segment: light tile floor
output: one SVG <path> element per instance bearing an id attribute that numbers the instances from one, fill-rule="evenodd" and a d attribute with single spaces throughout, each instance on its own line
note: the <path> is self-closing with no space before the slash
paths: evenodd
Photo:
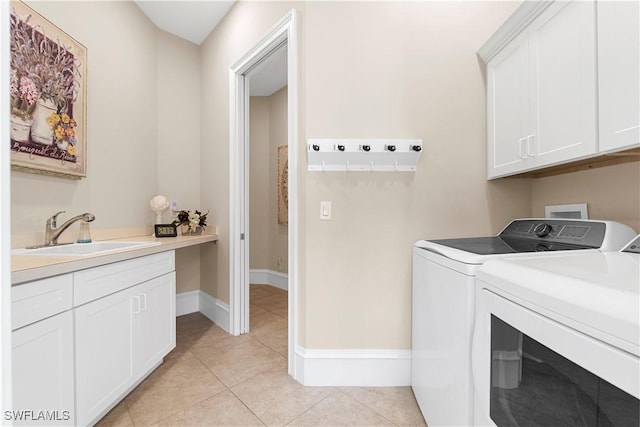
<path id="1" fill-rule="evenodd" d="M 98 427 L 115 426 L 344 426 L 426 426 L 410 387 L 304 387 L 287 375 L 287 292 L 267 285 L 251 285 L 250 302 L 250 333 L 236 337 L 230 336 L 199 312 L 177 317 L 177 345 L 158 368 L 98 423 Z"/>

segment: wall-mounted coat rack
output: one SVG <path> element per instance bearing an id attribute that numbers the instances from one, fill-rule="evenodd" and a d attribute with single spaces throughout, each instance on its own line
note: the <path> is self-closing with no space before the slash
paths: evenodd
<path id="1" fill-rule="evenodd" d="M 422 149 L 422 139 L 308 139 L 308 171 L 315 171 L 406 171 L 415 171 Z"/>

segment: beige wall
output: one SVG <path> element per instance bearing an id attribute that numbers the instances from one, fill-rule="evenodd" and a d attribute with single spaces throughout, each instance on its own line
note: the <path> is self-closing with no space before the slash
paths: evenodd
<path id="1" fill-rule="evenodd" d="M 269 161 L 271 173 L 269 182 L 269 219 L 270 255 L 268 261 L 268 269 L 284 273 L 288 273 L 288 225 L 278 223 L 278 146 L 287 145 L 288 132 L 287 129 L 288 122 L 287 117 L 288 110 L 287 105 L 288 88 L 284 87 L 273 94 L 269 97 L 270 123 L 270 150 Z"/>
<path id="2" fill-rule="evenodd" d="M 75 180 L 12 171 L 12 232 L 39 232 L 41 241 L 46 218 L 58 211 L 65 210 L 61 220 L 88 210 L 97 216 L 91 228 L 111 228 L 137 226 L 151 224 L 154 216 L 148 208 L 148 201 L 156 193 L 158 168 L 157 157 L 157 110 L 158 100 L 156 88 L 156 28 L 133 2 L 73 2 L 66 5 L 60 2 L 28 2 L 30 6 L 87 47 L 88 54 L 87 65 L 87 179 Z M 65 238 L 75 239 L 75 228 L 65 233 Z"/>
<path id="3" fill-rule="evenodd" d="M 417 239 L 492 234 L 512 218 L 529 214 L 531 206 L 529 181 L 519 181 L 487 183 L 485 167 L 485 91 L 476 51 L 518 5 L 508 2 L 311 2 L 306 5 L 305 34 L 305 125 L 307 138 L 420 138 L 424 140 L 424 149 L 416 173 L 308 173 L 307 200 L 305 303 L 306 348 L 411 348 L 411 246 Z M 333 221 L 320 221 L 317 214 L 321 200 L 333 201 Z"/>
<path id="4" fill-rule="evenodd" d="M 154 222 L 147 200 L 161 191 L 184 207 L 210 210 L 210 223 L 218 226 L 220 243 L 179 252 L 178 263 L 198 272 L 183 280 L 182 291 L 199 288 L 223 301 L 229 301 L 229 115 L 228 68 L 244 55 L 293 6 L 301 12 L 299 183 L 300 220 L 299 343 L 308 348 L 374 348 L 405 349 L 410 347 L 411 291 L 411 245 L 417 239 L 493 234 L 514 217 L 540 216 L 545 204 L 589 202 L 590 216 L 617 220 L 640 229 L 638 163 L 533 180 L 509 179 L 485 181 L 485 98 L 483 77 L 475 51 L 519 4 L 510 2 L 238 2 L 199 49 L 156 29 L 132 2 L 74 2 L 72 7 L 61 7 L 59 2 L 32 2 L 28 3 L 88 47 L 88 103 L 89 177 L 80 181 L 12 172 L 12 232 L 41 232 L 46 217 L 58 210 L 95 212 L 97 228 L 144 227 Z M 306 173 L 306 138 L 423 138 L 424 148 L 416 173 Z M 319 201 L 333 201 L 333 221 L 319 221 Z"/>
<path id="5" fill-rule="evenodd" d="M 200 142 L 199 101 L 199 47 L 157 29 L 133 2 L 41 2 L 29 1 L 30 6 L 87 47 L 87 124 L 88 164 L 87 177 L 81 181 L 14 171 L 11 175 L 12 207 L 12 237 L 17 246 L 42 243 L 45 219 L 61 209 L 67 212 L 60 217 L 61 222 L 78 213 L 89 211 L 97 216 L 91 226 L 93 238 L 106 238 L 113 230 L 126 228 L 134 233 L 149 233 L 156 216 L 149 208 L 149 200 L 158 193 L 177 199 L 184 207 L 199 208 L 200 189 L 199 152 Z M 177 253 L 178 291 L 199 289 L 199 249 L 180 249 Z M 78 226 L 73 226 L 62 236 L 61 241 L 74 241 Z M 165 221 L 171 221 L 169 213 L 165 213 Z"/>
<path id="6" fill-rule="evenodd" d="M 158 95 L 157 116 L 157 193 L 178 202 L 178 209 L 197 209 L 205 212 L 210 208 L 200 204 L 200 83 L 199 46 L 158 29 L 156 42 L 157 62 L 156 70 L 157 76 L 156 91 Z M 200 247 L 193 247 L 176 250 L 176 293 L 198 290 L 200 286 Z M 164 212 L 164 222 L 171 222 L 173 218 L 172 212 Z M 215 223 L 214 218 L 208 217 L 208 224 L 212 227 Z"/>
<path id="7" fill-rule="evenodd" d="M 294 7 L 303 10 L 305 3 L 271 2 L 237 2 L 201 46 L 201 129 L 201 202 L 210 208 L 218 228 L 219 241 L 217 245 L 201 247 L 202 260 L 201 269 L 202 279 L 200 289 L 225 302 L 229 300 L 229 68 L 252 48 L 278 20 Z"/>
<path id="8" fill-rule="evenodd" d="M 267 97 L 250 97 L 250 104 L 250 269 L 265 269 L 287 273 L 288 269 L 288 229 L 287 225 L 278 224 L 278 196 L 277 192 L 278 164 L 278 146 L 287 144 L 287 88 L 285 87 Z"/>
<path id="9" fill-rule="evenodd" d="M 640 162 L 633 162 L 620 165 L 598 168 L 584 171 L 532 180 L 532 216 L 544 216 L 546 205 L 587 203 L 589 218 L 618 221 L 631 227 L 640 234 Z"/>
<path id="10" fill-rule="evenodd" d="M 298 6 L 302 16 L 302 95 L 299 150 L 303 153 L 301 165 L 301 220 L 300 344 L 312 348 L 410 348 L 411 243 L 421 238 L 494 233 L 513 216 L 527 216 L 531 210 L 530 181 L 485 182 L 484 84 L 475 51 L 517 6 L 511 3 L 422 2 L 414 3 L 307 2 Z M 203 120 L 203 158 L 216 164 L 211 168 L 202 167 L 203 186 L 212 188 L 202 196 L 219 206 L 221 244 L 217 246 L 216 263 L 203 265 L 203 290 L 228 302 L 228 116 L 228 70 L 291 6 L 281 3 L 242 3 L 238 3 L 202 46 L 203 114 L 211 116 L 211 121 Z M 426 146 L 416 174 L 362 173 L 306 173 L 306 138 L 339 138 L 423 138 Z M 333 221 L 320 222 L 317 215 L 320 200 L 333 200 Z"/>
<path id="11" fill-rule="evenodd" d="M 269 235 L 269 222 L 271 218 L 269 210 L 270 188 L 270 164 L 269 160 L 270 144 L 270 114 L 268 97 L 250 97 L 250 146 L 249 150 L 250 176 L 250 187 L 249 191 L 250 199 L 250 219 L 249 232 L 250 252 L 249 257 L 250 269 L 267 269 L 269 265 L 270 240 Z"/>

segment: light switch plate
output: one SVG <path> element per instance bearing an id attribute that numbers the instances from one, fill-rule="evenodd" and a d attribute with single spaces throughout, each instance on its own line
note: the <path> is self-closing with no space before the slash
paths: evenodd
<path id="1" fill-rule="evenodd" d="M 331 211 L 332 205 L 331 201 L 321 201 L 320 204 L 320 219 L 323 220 L 331 220 Z"/>

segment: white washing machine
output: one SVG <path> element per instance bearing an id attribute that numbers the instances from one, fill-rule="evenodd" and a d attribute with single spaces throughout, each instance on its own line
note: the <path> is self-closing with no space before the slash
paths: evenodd
<path id="1" fill-rule="evenodd" d="M 485 426 L 565 425 L 600 426 L 639 426 L 640 417 L 640 235 L 619 253 L 574 253 L 556 257 L 532 257 L 489 261 L 478 271 L 476 285 L 476 317 L 473 341 L 473 369 L 475 405 L 474 424 Z"/>
<path id="2" fill-rule="evenodd" d="M 427 423 L 433 427 L 443 425 L 468 426 L 473 424 L 473 390 L 471 376 L 471 348 L 475 311 L 475 276 L 478 268 L 489 259 L 529 256 L 533 253 L 556 256 L 570 251 L 593 252 L 620 250 L 636 234 L 631 228 L 619 223 L 607 221 L 551 219 L 519 219 L 511 222 L 497 236 L 487 237 L 418 241 L 413 247 L 412 340 L 412 367 L 411 384 L 418 403 Z"/>

